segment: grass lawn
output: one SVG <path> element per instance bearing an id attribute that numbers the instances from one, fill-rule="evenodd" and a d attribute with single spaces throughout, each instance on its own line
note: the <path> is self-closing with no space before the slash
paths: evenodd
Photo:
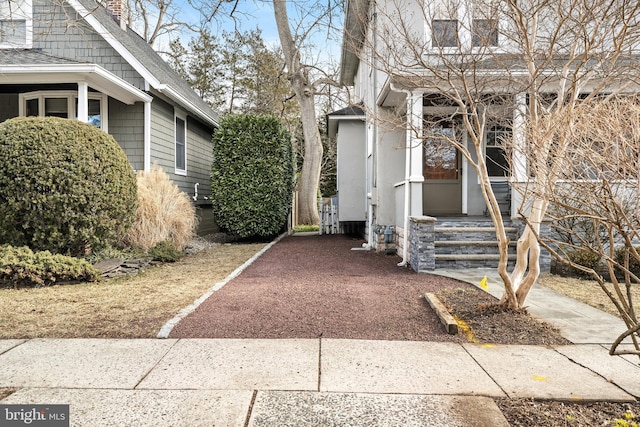
<path id="1" fill-rule="evenodd" d="M 618 317 L 620 316 L 615 306 L 596 281 L 590 280 L 559 276 L 555 275 L 546 275 L 538 278 L 538 283 L 554 290 L 560 293 L 571 297 L 584 303 Z M 640 304 L 640 284 L 633 284 L 632 289 L 633 301 L 636 305 Z M 613 286 L 608 283 L 608 287 L 613 293 Z M 626 292 L 624 286 L 621 291 Z"/>
<path id="2" fill-rule="evenodd" d="M 187 306 L 265 246 L 264 244 L 225 244 L 212 247 L 174 263 L 152 268 L 135 277 L 91 283 L 36 288 L 12 289 L 0 288 L 0 338 L 69 338 L 74 337 L 97 338 L 155 338 L 160 328 L 183 308 Z"/>

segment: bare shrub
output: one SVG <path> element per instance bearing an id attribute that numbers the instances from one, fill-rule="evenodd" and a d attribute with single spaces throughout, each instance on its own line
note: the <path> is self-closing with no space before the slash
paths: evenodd
<path id="1" fill-rule="evenodd" d="M 135 221 L 125 238 L 127 244 L 147 250 L 152 248 L 161 242 L 169 241 L 182 251 L 193 236 L 198 222 L 195 209 L 187 195 L 179 190 L 166 173 L 161 168 L 154 164 L 150 171 L 138 172 L 137 176 L 138 198 L 138 205 Z"/>

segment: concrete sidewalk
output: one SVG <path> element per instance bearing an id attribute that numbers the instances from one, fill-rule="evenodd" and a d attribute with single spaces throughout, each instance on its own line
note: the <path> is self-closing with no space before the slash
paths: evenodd
<path id="1" fill-rule="evenodd" d="M 116 339 L 33 339 L 0 341 L 0 387 L 15 387 L 19 389 L 0 404 L 69 404 L 73 426 L 351 426 L 426 426 L 508 425 L 491 397 L 529 397 L 545 399 L 631 401 L 640 394 L 640 368 L 637 359 L 610 356 L 602 345 L 576 345 L 548 348 L 537 346 L 503 346 L 426 342 L 317 339 L 269 340 L 215 339 L 120 340 Z"/>

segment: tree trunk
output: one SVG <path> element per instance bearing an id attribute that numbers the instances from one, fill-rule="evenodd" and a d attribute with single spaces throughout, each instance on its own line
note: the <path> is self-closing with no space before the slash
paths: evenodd
<path id="1" fill-rule="evenodd" d="M 300 52 L 293 39 L 290 29 L 286 6 L 287 2 L 283 0 L 273 0 L 275 18 L 287 68 L 287 72 L 300 106 L 304 140 L 304 158 L 301 173 L 298 179 L 297 188 L 299 192 L 298 205 L 298 221 L 302 224 L 319 224 L 317 197 L 321 168 L 323 150 L 321 138 L 318 128 L 315 109 L 315 89 L 311 84 L 305 68 L 300 61 Z"/>

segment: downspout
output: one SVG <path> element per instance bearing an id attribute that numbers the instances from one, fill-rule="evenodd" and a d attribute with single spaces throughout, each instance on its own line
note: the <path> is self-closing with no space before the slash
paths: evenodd
<path id="1" fill-rule="evenodd" d="M 374 177 L 374 170 L 377 175 L 378 168 L 373 166 L 377 161 L 377 154 L 378 134 L 376 121 L 378 112 L 378 106 L 375 98 L 375 94 L 378 88 L 377 72 L 375 54 L 377 51 L 377 15 L 375 1 L 372 6 L 372 42 L 373 46 L 372 50 L 373 54 L 373 79 L 372 83 L 374 90 L 373 100 L 374 118 L 372 137 L 373 138 L 372 149 L 372 159 L 370 169 L 370 177 L 369 181 L 370 187 L 368 194 L 368 213 L 367 217 L 368 227 L 368 235 L 367 242 L 364 246 L 367 250 L 374 249 L 372 243 L 374 238 L 373 225 L 373 205 L 372 205 L 374 193 L 373 191 L 374 183 L 378 181 Z M 377 189 L 374 196 L 377 198 Z M 377 199 L 376 204 L 377 207 Z"/>
<path id="2" fill-rule="evenodd" d="M 406 135 L 405 147 L 406 151 L 405 158 L 405 175 L 404 184 L 405 188 L 403 225 L 404 231 L 403 242 L 402 261 L 396 265 L 403 267 L 408 264 L 409 218 L 410 202 L 411 194 L 410 187 L 411 165 L 411 144 L 410 129 Z M 407 120 L 410 127 L 411 125 L 411 116 L 413 112 L 413 99 L 409 90 L 404 89 L 400 89 L 394 86 L 393 82 L 390 83 L 391 90 L 404 93 L 407 97 Z"/>
<path id="3" fill-rule="evenodd" d="M 151 101 L 144 102 L 144 155 L 143 153 L 144 161 L 144 171 L 149 171 L 151 168 Z"/>

